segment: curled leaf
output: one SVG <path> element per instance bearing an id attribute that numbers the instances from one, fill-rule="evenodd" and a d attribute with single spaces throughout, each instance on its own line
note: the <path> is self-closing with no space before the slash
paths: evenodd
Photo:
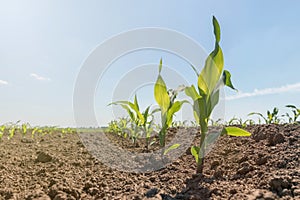
<path id="1" fill-rule="evenodd" d="M 236 127 L 227 127 L 223 128 L 221 135 L 226 134 L 230 136 L 237 136 L 235 137 L 242 136 L 251 136 L 251 133 L 240 128 Z"/>
<path id="2" fill-rule="evenodd" d="M 174 144 L 172 145 L 168 148 L 165 150 L 163 154 L 165 155 L 171 150 L 177 149 L 180 145 L 181 144 Z"/>

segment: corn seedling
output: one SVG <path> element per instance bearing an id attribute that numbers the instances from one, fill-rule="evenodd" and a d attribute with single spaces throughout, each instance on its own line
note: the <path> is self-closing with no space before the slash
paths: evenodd
<path id="1" fill-rule="evenodd" d="M 182 127 L 186 128 L 189 127 L 188 121 L 186 120 L 182 121 L 176 121 L 172 122 L 171 127 L 178 128 L 178 127 Z"/>
<path id="2" fill-rule="evenodd" d="M 31 132 L 31 137 L 34 138 L 35 133 L 38 132 L 39 128 L 38 127 L 34 127 Z"/>
<path id="3" fill-rule="evenodd" d="M 108 127 L 106 128 L 105 132 L 112 133 L 114 133 L 120 135 L 122 134 L 122 130 L 119 126 L 119 123 L 115 120 L 113 120 L 108 123 Z"/>
<path id="4" fill-rule="evenodd" d="M 241 118 L 234 117 L 230 119 L 227 123 L 227 125 L 231 126 L 234 125 L 238 125 L 244 128 L 248 126 L 246 125 L 251 125 L 255 124 L 254 120 L 250 119 L 246 119 L 244 122 L 242 118 Z"/>
<path id="5" fill-rule="evenodd" d="M 243 122 L 241 118 L 234 117 L 230 119 L 227 123 L 229 126 L 236 125 L 242 125 Z"/>
<path id="6" fill-rule="evenodd" d="M 254 125 L 255 123 L 255 121 L 251 119 L 248 119 L 244 121 L 242 125 L 242 127 L 246 127 L 248 125 Z"/>
<path id="7" fill-rule="evenodd" d="M 21 132 L 23 137 L 25 137 L 27 133 L 28 125 L 24 123 L 24 124 L 21 125 Z"/>
<path id="8" fill-rule="evenodd" d="M 184 90 L 184 88 L 180 87 L 176 90 L 167 90 L 166 84 L 165 83 L 161 75 L 162 65 L 162 59 L 160 60 L 159 69 L 159 73 L 154 88 L 154 96 L 156 101 L 160 108 L 161 116 L 161 123 L 162 127 L 160 131 L 159 132 L 159 136 L 160 146 L 164 147 L 165 145 L 165 139 L 167 131 L 167 128 L 171 126 L 173 119 L 174 114 L 180 110 L 183 104 L 184 103 L 188 101 L 175 101 L 175 100 L 177 96 L 180 91 Z"/>
<path id="9" fill-rule="evenodd" d="M 212 120 L 214 119 L 209 119 L 209 122 L 211 126 L 219 126 L 223 124 L 221 124 L 222 120 L 223 119 Z"/>
<path id="10" fill-rule="evenodd" d="M 1 141 L 5 132 L 6 128 L 6 126 L 5 125 L 1 125 L 0 128 L 0 141 Z"/>
<path id="11" fill-rule="evenodd" d="M 197 164 L 197 173 L 202 174 L 206 144 L 208 142 L 206 138 L 208 131 L 208 121 L 213 110 L 219 101 L 220 88 L 225 85 L 230 88 L 236 90 L 232 84 L 231 79 L 231 74 L 227 71 L 223 69 L 224 62 L 223 59 L 223 55 L 220 45 L 219 47 L 220 37 L 220 27 L 218 22 L 214 16 L 213 19 L 213 23 L 215 39 L 215 47 L 206 60 L 205 65 L 203 69 L 199 75 L 198 71 L 192 66 L 198 77 L 198 92 L 193 85 L 189 87 L 186 87 L 185 92 L 187 96 L 191 97 L 193 101 L 192 106 L 193 104 L 194 115 L 196 122 L 200 125 L 201 133 L 200 143 L 199 146 L 191 146 L 191 152 L 195 159 Z M 222 129 L 222 134 L 226 134 L 232 136 L 250 136 L 251 134 L 246 131 L 236 127 L 226 127 Z"/>
<path id="12" fill-rule="evenodd" d="M 147 144 L 148 142 L 149 144 L 150 134 L 152 131 L 151 127 L 153 119 L 153 115 L 154 113 L 158 111 L 158 109 L 156 109 L 150 112 L 150 106 L 147 107 L 144 112 L 141 112 L 139 106 L 136 94 L 133 102 L 127 101 L 118 101 L 110 103 L 109 105 L 118 105 L 122 106 L 122 108 L 126 110 L 130 118 L 130 126 L 128 130 L 127 131 L 129 132 L 130 136 L 133 140 L 134 144 L 136 144 L 136 142 L 137 138 L 141 135 L 146 135 Z M 151 116 L 152 118 L 150 121 Z"/>
<path id="13" fill-rule="evenodd" d="M 267 109 L 267 114 L 266 118 L 263 114 L 256 112 L 252 112 L 247 115 L 250 116 L 257 115 L 265 121 L 265 124 L 270 124 L 274 123 L 275 124 L 279 124 L 281 120 L 280 119 L 278 113 L 279 113 L 279 109 L 276 107 L 275 106 L 272 112 L 268 110 Z"/>
<path id="14" fill-rule="evenodd" d="M 198 123 L 195 121 L 190 121 L 192 127 L 198 127 Z"/>
<path id="15" fill-rule="evenodd" d="M 13 127 L 9 129 L 9 134 L 8 139 L 12 139 L 15 134 L 16 129 L 17 128 Z"/>
<path id="16" fill-rule="evenodd" d="M 290 108 L 293 114 L 293 115 L 292 117 L 288 115 L 290 114 L 286 113 L 287 118 L 288 116 L 289 123 L 299 123 L 297 120 L 300 115 L 300 109 L 293 105 L 286 105 L 287 108 Z"/>

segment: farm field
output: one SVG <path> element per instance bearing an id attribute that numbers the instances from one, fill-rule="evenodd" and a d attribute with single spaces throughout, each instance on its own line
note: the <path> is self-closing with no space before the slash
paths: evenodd
<path id="1" fill-rule="evenodd" d="M 130 199 L 300 199 L 300 167 L 299 163 L 300 147 L 300 125 L 294 124 L 269 124 L 267 125 L 249 125 L 245 129 L 252 133 L 251 137 L 235 137 L 225 136 L 219 137 L 217 142 L 205 158 L 203 175 L 195 175 L 196 163 L 189 150 L 171 164 L 160 170 L 148 173 L 130 173 L 117 171 L 104 165 L 92 156 L 83 145 L 78 134 L 73 133 L 67 134 L 62 134 L 58 131 L 45 135 L 37 134 L 32 138 L 30 134 L 24 136 L 17 134 L 9 140 L 5 136 L 0 143 L 0 180 L 1 184 L 0 193 L 0 199 Z M 143 147 L 132 147 L 132 142 L 114 134 L 106 134 L 111 141 L 117 143 L 124 148 L 139 151 Z M 176 127 L 168 130 L 176 134 Z M 199 137 L 196 137 L 195 142 L 199 142 Z"/>
<path id="2" fill-rule="evenodd" d="M 300 41 L 299 10 L 300 2 L 246 1 L 214 1 L 134 1 L 130 3 L 123 1 L 91 1 L 87 4 L 82 1 L 16 1 L 1 1 L 1 30 L 0 89 L 2 94 L 0 109 L 0 200 L 300 200 L 300 109 L 299 52 Z"/>

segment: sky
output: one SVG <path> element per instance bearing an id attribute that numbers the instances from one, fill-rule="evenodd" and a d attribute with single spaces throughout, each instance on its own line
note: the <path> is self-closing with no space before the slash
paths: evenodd
<path id="1" fill-rule="evenodd" d="M 221 46 L 224 54 L 225 68 L 231 72 L 233 83 L 239 92 L 224 89 L 224 100 L 219 104 L 222 108 L 221 116 L 226 120 L 234 116 L 246 119 L 249 112 L 265 112 L 278 106 L 281 114 L 288 112 L 284 105 L 293 104 L 300 107 L 300 68 L 298 59 L 300 55 L 300 41 L 298 37 L 300 33 L 300 1 L 243 1 L 233 0 L 223 1 L 219 0 L 205 1 L 194 0 L 188 1 L 161 1 L 155 0 L 149 1 L 127 0 L 95 1 L 47 0 L 42 1 L 34 0 L 12 0 L 0 2 L 0 90 L 1 94 L 0 113 L 0 124 L 18 121 L 27 122 L 33 125 L 77 126 L 74 118 L 73 97 L 76 80 L 85 61 L 97 47 L 109 39 L 131 30 L 150 27 L 172 30 L 185 35 L 200 45 L 208 53 L 213 50 L 214 40 L 211 20 L 213 15 L 217 17 L 221 27 Z M 140 68 L 144 65 L 151 66 L 156 74 L 160 58 L 163 59 L 165 71 L 163 75 L 169 87 L 176 87 L 180 81 L 170 72 L 175 72 L 184 77 L 183 84 L 195 83 L 196 77 L 192 72 L 187 61 L 169 52 L 163 52 L 158 50 L 142 49 L 122 56 L 112 62 L 98 81 L 97 89 L 94 93 L 95 99 L 94 111 L 98 121 L 99 125 L 104 125 L 111 120 L 122 115 L 121 108 L 106 106 L 113 100 L 125 100 L 116 98 L 118 91 L 118 87 L 126 85 L 131 71 Z M 137 94 L 142 107 L 155 103 L 153 96 L 153 85 L 147 83 L 138 85 L 126 95 L 128 99 L 132 100 L 133 95 Z M 125 44 L 136 42 L 131 40 Z M 119 47 L 116 43 L 115 50 Z M 165 37 L 172 42 L 170 38 Z"/>

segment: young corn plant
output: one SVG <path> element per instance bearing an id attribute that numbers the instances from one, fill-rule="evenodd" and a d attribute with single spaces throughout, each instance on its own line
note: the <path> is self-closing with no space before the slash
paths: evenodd
<path id="1" fill-rule="evenodd" d="M 286 105 L 287 108 L 290 108 L 293 114 L 293 116 L 290 116 L 287 112 L 286 115 L 288 117 L 289 123 L 300 123 L 300 122 L 297 121 L 298 117 L 299 119 L 300 113 L 300 108 L 298 108 L 294 105 Z"/>
<path id="2" fill-rule="evenodd" d="M 31 138 L 35 138 L 34 137 L 36 133 L 37 131 L 38 133 L 39 127 L 34 127 L 31 131 Z"/>
<path id="3" fill-rule="evenodd" d="M 251 125 L 255 124 L 255 121 L 251 119 L 246 119 L 244 122 L 242 118 L 241 118 L 234 117 L 230 119 L 227 123 L 227 125 L 231 126 L 234 125 L 238 125 L 244 128 L 248 126 L 246 125 Z"/>
<path id="4" fill-rule="evenodd" d="M 212 120 L 214 119 L 209 119 L 210 124 L 209 122 L 209 124 L 212 126 L 221 126 L 222 124 L 222 119 Z"/>
<path id="5" fill-rule="evenodd" d="M 114 120 L 113 120 L 109 122 L 108 125 L 108 126 L 105 131 L 106 132 L 110 133 L 114 133 L 121 136 L 123 132 L 123 130 L 119 125 L 118 121 Z M 127 126 L 126 127 L 127 129 Z"/>
<path id="6" fill-rule="evenodd" d="M 247 115 L 250 116 L 257 115 L 265 121 L 265 124 L 279 124 L 281 121 L 278 114 L 279 113 L 279 109 L 276 107 L 274 107 L 272 112 L 268 110 L 267 109 L 267 114 L 266 118 L 263 114 L 256 112 L 252 112 Z"/>
<path id="7" fill-rule="evenodd" d="M 19 119 L 17 122 L 13 123 L 14 122 L 8 123 L 7 127 L 9 135 L 8 136 L 8 140 L 12 139 L 18 129 L 18 125 L 20 121 Z"/>
<path id="8" fill-rule="evenodd" d="M 6 129 L 6 126 L 5 125 L 1 125 L 0 128 L 0 140 L 1 142 Z"/>
<path id="9" fill-rule="evenodd" d="M 162 127 L 159 132 L 159 138 L 160 146 L 163 147 L 165 146 L 165 141 L 167 130 L 172 124 L 174 114 L 180 110 L 183 104 L 183 103 L 187 102 L 186 100 L 180 101 L 176 101 L 177 96 L 180 91 L 184 90 L 184 88 L 180 86 L 177 90 L 167 90 L 166 84 L 165 83 L 161 75 L 162 65 L 162 58 L 160 61 L 159 68 L 159 72 L 154 88 L 154 96 L 156 101 L 160 108 L 161 116 L 161 125 Z"/>
<path id="10" fill-rule="evenodd" d="M 144 112 L 141 112 L 139 106 L 137 98 L 136 94 L 133 102 L 127 101 L 118 101 L 110 103 L 109 105 L 119 105 L 126 110 L 130 118 L 131 124 L 130 122 L 129 132 L 130 136 L 132 139 L 134 144 L 136 144 L 137 139 L 140 135 L 141 133 L 145 135 L 147 143 L 149 143 L 150 137 L 152 130 L 151 125 L 152 127 L 153 116 L 154 113 L 158 111 L 158 109 L 154 109 L 154 110 L 150 112 L 150 106 L 147 107 Z M 151 116 L 152 118 L 150 121 Z"/>
<path id="11" fill-rule="evenodd" d="M 126 139 L 128 135 L 127 130 L 129 127 L 130 123 L 130 119 L 127 117 L 122 117 L 124 118 L 119 118 L 119 120 L 113 120 L 108 123 L 108 126 L 104 131 L 108 133 L 117 134 L 117 135 Z"/>
<path id="12" fill-rule="evenodd" d="M 121 131 L 120 135 L 125 138 L 127 137 L 127 134 L 125 130 L 127 129 L 130 123 L 130 119 L 127 117 L 123 117 L 122 119 L 121 117 L 117 123 L 117 127 L 118 125 L 119 130 L 121 130 Z"/>
<path id="13" fill-rule="evenodd" d="M 203 166 L 206 146 L 209 142 L 209 136 L 207 140 L 208 127 L 208 123 L 212 112 L 215 107 L 219 102 L 220 88 L 225 85 L 230 88 L 236 90 L 232 84 L 231 79 L 231 74 L 227 71 L 223 69 L 224 62 L 223 59 L 223 54 L 221 48 L 219 44 L 220 40 L 220 27 L 217 19 L 213 17 L 213 22 L 215 41 L 215 47 L 206 60 L 205 65 L 203 69 L 199 75 L 198 71 L 192 66 L 198 77 L 197 91 L 195 86 L 186 87 L 185 91 L 186 95 L 190 97 L 193 101 L 193 111 L 196 122 L 200 125 L 201 136 L 199 146 L 191 146 L 191 152 L 195 159 L 197 164 L 197 173 L 202 174 L 203 170 Z M 235 127 L 224 127 L 221 134 L 226 134 L 232 136 L 250 136 L 250 133 L 242 129 Z"/>
<path id="14" fill-rule="evenodd" d="M 9 134 L 8 138 L 9 140 L 12 139 L 15 134 L 16 130 L 16 127 L 11 127 L 9 130 Z"/>
<path id="15" fill-rule="evenodd" d="M 28 125 L 25 123 L 21 125 L 21 131 L 23 138 L 25 137 L 27 133 Z"/>
<path id="16" fill-rule="evenodd" d="M 182 127 L 186 128 L 189 127 L 188 122 L 187 120 L 183 121 L 173 121 L 171 125 L 171 127 L 178 128 L 178 127 Z"/>
<path id="17" fill-rule="evenodd" d="M 71 134 L 73 132 L 71 128 L 63 128 L 59 131 L 61 132 L 61 137 L 63 137 L 68 134 Z"/>

